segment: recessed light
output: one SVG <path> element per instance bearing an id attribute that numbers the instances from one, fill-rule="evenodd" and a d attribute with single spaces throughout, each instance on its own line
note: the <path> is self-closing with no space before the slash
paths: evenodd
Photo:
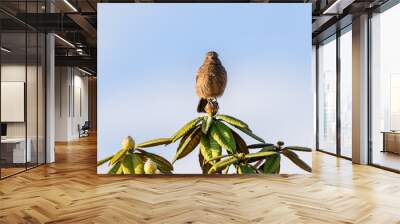
<path id="1" fill-rule="evenodd" d="M 12 51 L 4 47 L 1 47 L 1 49 L 0 47 L 1 51 L 3 51 L 7 53 L 10 53 Z"/>
<path id="2" fill-rule="evenodd" d="M 56 34 L 53 35 L 65 43 L 73 48 L 75 48 L 75 45 L 68 41 L 62 37 Z"/>
<path id="3" fill-rule="evenodd" d="M 347 8 L 348 6 L 352 4 L 355 0 L 337 0 L 327 8 L 322 14 L 326 15 L 329 14 L 341 14 L 343 13 L 343 9 Z"/>
<path id="4" fill-rule="evenodd" d="M 78 67 L 78 71 L 79 70 L 84 73 L 90 76 L 94 75 L 93 74 L 85 70 Z"/>
<path id="5" fill-rule="evenodd" d="M 64 3 L 68 5 L 73 11 L 78 12 L 78 11 L 68 0 L 64 0 Z"/>

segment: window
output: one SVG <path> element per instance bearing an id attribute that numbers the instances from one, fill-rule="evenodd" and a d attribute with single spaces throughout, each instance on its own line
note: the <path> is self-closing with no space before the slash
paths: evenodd
<path id="1" fill-rule="evenodd" d="M 340 155 L 350 158 L 352 157 L 352 37 L 351 26 L 342 31 L 340 38 L 340 103 L 340 143 L 341 143 L 340 150 Z"/>
<path id="2" fill-rule="evenodd" d="M 371 112 L 370 114 L 372 123 L 370 133 L 371 131 L 372 144 L 371 163 L 400 171 L 400 65 L 399 61 L 400 43 L 400 35 L 398 28 L 398 21 L 400 21 L 400 5 L 397 5 L 381 13 L 373 15 L 371 19 L 371 37 L 372 43 L 371 56 L 372 60 L 371 83 Z"/>
<path id="3" fill-rule="evenodd" d="M 336 42 L 336 37 L 334 36 L 324 43 L 320 44 L 318 50 L 318 101 L 318 145 L 319 149 L 327 152 L 336 153 L 336 90 Z"/>
<path id="4" fill-rule="evenodd" d="M 352 26 L 349 25 L 326 40 L 319 44 L 317 55 L 318 71 L 318 124 L 318 150 L 334 154 L 343 157 L 348 158 L 352 158 Z"/>

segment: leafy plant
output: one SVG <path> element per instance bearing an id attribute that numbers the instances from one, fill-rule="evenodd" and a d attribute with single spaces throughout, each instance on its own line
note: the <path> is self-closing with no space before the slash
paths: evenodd
<path id="1" fill-rule="evenodd" d="M 142 143 L 138 145 L 135 145 L 135 142 L 132 137 L 129 136 L 123 139 L 121 149 L 115 154 L 102 160 L 98 161 L 97 166 L 103 165 L 108 162 L 108 165 L 111 167 L 108 172 L 110 174 L 156 174 L 160 173 L 165 174 L 171 174 L 173 170 L 173 166 L 169 161 L 164 158 L 160 156 L 146 151 L 142 149 L 156 145 L 163 144 L 168 144 L 172 141 L 168 138 L 164 138 L 156 139 Z"/>
<path id="2" fill-rule="evenodd" d="M 199 150 L 199 163 L 204 174 L 228 173 L 232 166 L 237 174 L 254 174 L 258 173 L 269 174 L 279 174 L 282 155 L 286 157 L 299 167 L 306 171 L 311 172 L 311 167 L 299 158 L 295 151 L 312 152 L 310 148 L 295 146 L 290 146 L 284 147 L 284 143 L 280 141 L 275 145 L 268 143 L 253 133 L 247 124 L 240 120 L 231 116 L 219 114 L 208 113 L 207 115 L 198 117 L 190 121 L 181 128 L 172 136 L 168 138 L 161 138 L 155 139 L 136 145 L 133 139 L 129 136 L 124 139 L 122 143 L 122 148 L 114 155 L 99 161 L 98 166 L 107 162 L 111 169 L 107 172 L 110 174 L 153 174 L 158 173 L 171 174 L 173 170 L 173 164 L 178 160 L 183 158 L 194 151 L 198 146 Z M 171 163 L 162 157 L 152 153 L 147 152 L 142 149 L 162 145 L 167 145 L 175 142 L 179 142 L 176 153 Z M 232 128 L 234 128 L 261 142 L 256 144 L 247 145 L 243 138 Z M 259 149 L 259 152 L 249 152 L 255 149 Z"/>
<path id="3" fill-rule="evenodd" d="M 284 143 L 280 140 L 276 145 L 266 143 L 249 145 L 246 147 L 249 149 L 254 149 L 261 148 L 260 152 L 244 154 L 246 153 L 237 153 L 213 158 L 211 161 L 218 160 L 208 171 L 209 174 L 217 173 L 223 170 L 226 172 L 228 172 L 230 166 L 235 166 L 237 173 L 242 174 L 260 173 L 269 174 L 279 174 L 280 170 L 281 154 L 288 158 L 299 167 L 308 172 L 312 172 L 312 168 L 309 165 L 299 158 L 299 157 L 294 151 L 312 152 L 313 151 L 309 148 L 297 146 L 291 146 L 283 147 Z M 220 159 L 225 158 L 222 160 Z"/>
<path id="4" fill-rule="evenodd" d="M 170 137 L 171 143 L 179 141 L 179 144 L 175 155 L 172 161 L 172 165 L 178 160 L 183 158 L 195 150 L 196 147 L 199 146 L 199 162 L 204 174 L 205 173 L 209 173 L 209 169 L 217 163 L 225 151 L 225 155 L 240 155 L 249 153 L 245 141 L 230 127 L 233 127 L 255 139 L 260 142 L 264 143 L 263 139 L 254 134 L 246 123 L 238 119 L 231 116 L 219 114 L 214 115 L 210 113 L 205 116 L 201 116 L 194 119 L 187 123 L 172 136 Z M 214 171 L 217 173 L 221 171 L 220 169 Z M 160 142 L 161 145 L 164 142 Z"/>

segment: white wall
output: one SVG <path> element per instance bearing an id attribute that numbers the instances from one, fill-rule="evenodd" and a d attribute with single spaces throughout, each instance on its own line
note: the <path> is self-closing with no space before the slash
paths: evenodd
<path id="1" fill-rule="evenodd" d="M 11 64 L 7 65 L 2 65 L 1 68 L 1 81 L 18 81 L 25 82 L 25 76 L 26 72 L 25 69 L 26 69 L 25 65 Z M 25 135 L 25 123 L 23 122 L 10 122 L 12 123 L 7 123 L 7 137 L 24 137 Z M 33 67 L 28 67 L 28 71 L 29 70 Z M 2 108 L 3 111 L 6 108 Z"/>
<path id="2" fill-rule="evenodd" d="M 78 125 L 83 125 L 84 122 L 88 120 L 88 78 L 76 68 L 68 67 L 56 67 L 55 90 L 55 141 L 67 141 L 79 138 Z M 81 104 L 81 108 L 79 108 Z"/>
<path id="3" fill-rule="evenodd" d="M 74 87 L 74 97 L 73 95 L 74 103 L 73 101 L 74 108 L 72 108 L 72 112 L 71 127 L 72 127 L 71 131 L 71 135 L 75 138 L 79 136 L 78 127 L 77 129 L 78 124 L 83 125 L 85 121 L 88 121 L 88 77 L 84 76 L 86 77 L 81 76 L 80 72 L 77 76 L 75 72 L 73 85 Z"/>
<path id="4" fill-rule="evenodd" d="M 68 94 L 70 81 L 69 68 L 67 67 L 56 67 L 55 72 L 55 130 L 55 141 L 66 141 L 68 138 L 68 125 L 67 121 L 69 116 L 69 102 L 68 104 L 69 96 Z"/>
<path id="5" fill-rule="evenodd" d="M 32 74 L 36 74 L 36 66 L 28 66 L 26 69 L 25 65 L 13 64 L 7 64 L 1 66 L 1 82 L 11 82 L 15 81 L 20 82 L 26 82 L 25 77 L 26 79 L 26 70 L 27 72 L 30 86 L 36 86 L 36 80 L 32 80 L 29 75 Z M 27 117 L 29 123 L 28 126 L 28 138 L 30 131 L 30 127 L 32 127 L 32 130 L 36 130 L 36 113 L 30 113 L 32 110 L 32 107 L 36 108 L 36 92 L 36 88 L 27 88 L 27 106 L 31 108 L 28 112 Z M 7 122 L 7 133 L 8 137 L 25 137 L 25 122 Z M 33 101 L 35 105 L 29 105 Z M 3 111 L 7 108 L 2 108 Z M 35 124 L 32 124 L 33 120 Z"/>

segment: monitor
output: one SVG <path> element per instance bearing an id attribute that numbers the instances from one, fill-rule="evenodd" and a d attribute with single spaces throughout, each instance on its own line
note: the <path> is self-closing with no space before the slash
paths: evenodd
<path id="1" fill-rule="evenodd" d="M 1 136 L 7 136 L 7 124 L 3 123 L 1 123 Z"/>

